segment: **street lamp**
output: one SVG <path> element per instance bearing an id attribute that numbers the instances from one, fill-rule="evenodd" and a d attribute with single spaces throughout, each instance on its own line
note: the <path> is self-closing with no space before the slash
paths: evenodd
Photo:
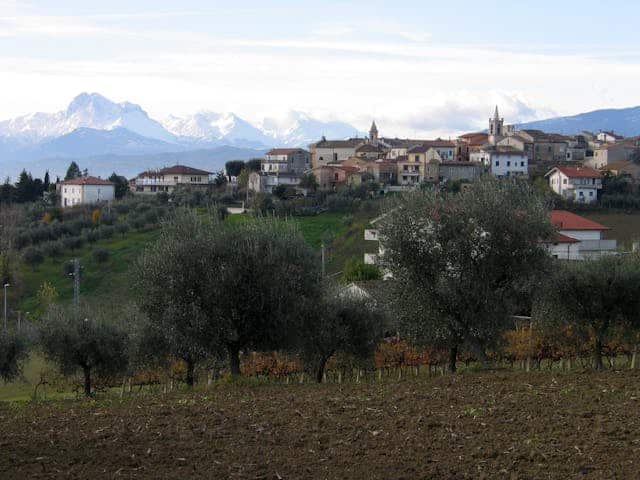
<path id="1" fill-rule="evenodd" d="M 10 285 L 9 283 L 5 283 L 4 286 L 4 329 L 6 332 L 8 328 L 7 321 L 7 289 Z"/>

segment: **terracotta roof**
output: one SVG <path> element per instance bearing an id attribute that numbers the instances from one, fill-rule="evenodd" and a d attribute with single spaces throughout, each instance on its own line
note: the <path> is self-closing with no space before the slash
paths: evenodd
<path id="1" fill-rule="evenodd" d="M 599 223 L 588 219 L 567 211 L 561 210 L 552 210 L 550 213 L 550 222 L 556 227 L 561 230 L 609 230 L 610 228 L 602 225 Z"/>
<path id="2" fill-rule="evenodd" d="M 587 167 L 556 166 L 544 176 L 548 176 L 556 170 L 560 172 L 566 176 L 570 178 L 601 178 L 601 173 L 594 169 Z"/>
<path id="3" fill-rule="evenodd" d="M 555 234 L 555 238 L 554 243 L 580 243 L 580 240 L 573 238 L 558 232 L 558 233 Z"/>
<path id="4" fill-rule="evenodd" d="M 600 170 L 602 170 L 611 171 L 623 169 L 630 166 L 634 166 L 633 162 L 629 161 L 621 160 L 623 161 L 620 161 L 609 163 Z"/>
<path id="5" fill-rule="evenodd" d="M 63 185 L 115 185 L 111 182 L 97 177 L 90 176 L 85 177 L 80 177 L 68 180 L 62 182 Z"/>
<path id="6" fill-rule="evenodd" d="M 450 141 L 442 140 L 434 140 L 432 141 L 427 141 L 419 145 L 414 146 L 407 150 L 407 153 L 425 153 L 431 148 L 436 148 L 440 147 L 449 148 L 455 148 L 455 143 Z"/>
<path id="7" fill-rule="evenodd" d="M 267 152 L 266 155 L 287 155 L 300 152 L 304 153 L 307 152 L 303 149 L 299 148 L 274 148 Z"/>
<path id="8" fill-rule="evenodd" d="M 152 176 L 176 174 L 189 175 L 209 175 L 212 173 L 210 172 L 182 165 L 174 165 L 176 166 L 162 168 L 157 170 L 148 170 L 143 172 L 138 175 L 138 177 L 145 177 Z"/>
<path id="9" fill-rule="evenodd" d="M 380 147 L 375 145 L 369 144 L 364 144 L 356 148 L 357 153 L 358 152 L 364 152 L 364 153 L 368 152 L 372 152 L 376 153 L 381 152 L 384 150 Z"/>

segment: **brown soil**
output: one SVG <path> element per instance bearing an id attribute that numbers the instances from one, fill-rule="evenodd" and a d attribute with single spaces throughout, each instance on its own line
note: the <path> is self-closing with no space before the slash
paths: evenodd
<path id="1" fill-rule="evenodd" d="M 83 401 L 22 406 L 0 405 L 0 478 L 135 478 L 294 479 L 420 479 L 505 478 L 509 479 L 640 478 L 640 373 L 616 372 L 571 374 L 488 372 L 447 377 L 364 384 L 224 386 L 203 393 L 159 395 L 120 400 Z"/>

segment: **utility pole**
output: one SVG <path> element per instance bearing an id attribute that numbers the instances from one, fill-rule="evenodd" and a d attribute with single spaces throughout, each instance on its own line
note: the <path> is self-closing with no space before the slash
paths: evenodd
<path id="1" fill-rule="evenodd" d="M 325 247 L 324 240 L 321 245 L 321 254 L 322 276 L 324 279 L 325 275 Z"/>
<path id="2" fill-rule="evenodd" d="M 69 275 L 73 277 L 74 299 L 74 305 L 77 309 L 79 307 L 80 299 L 80 266 L 79 259 L 73 259 L 73 272 Z"/>
<path id="3" fill-rule="evenodd" d="M 8 312 L 7 307 L 7 289 L 10 285 L 9 283 L 5 283 L 4 286 L 4 327 L 5 333 L 8 329 L 8 327 L 7 312 Z"/>

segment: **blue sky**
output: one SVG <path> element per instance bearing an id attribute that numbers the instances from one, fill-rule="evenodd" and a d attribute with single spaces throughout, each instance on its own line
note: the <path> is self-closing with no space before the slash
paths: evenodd
<path id="1" fill-rule="evenodd" d="M 128 100 L 141 105 L 155 118 L 204 110 L 231 111 L 256 122 L 265 116 L 284 116 L 289 110 L 301 110 L 324 119 L 341 119 L 365 128 L 375 116 L 384 135 L 449 134 L 482 126 L 496 102 L 510 122 L 602 108 L 640 105 L 636 92 L 640 79 L 640 29 L 640 4 L 632 1 L 540 1 L 535 2 L 475 1 L 360 1 L 356 2 L 228 1 L 34 1 L 0 0 L 0 119 L 35 111 L 54 111 L 64 109 L 73 96 L 83 91 L 97 91 L 117 101 Z"/>

